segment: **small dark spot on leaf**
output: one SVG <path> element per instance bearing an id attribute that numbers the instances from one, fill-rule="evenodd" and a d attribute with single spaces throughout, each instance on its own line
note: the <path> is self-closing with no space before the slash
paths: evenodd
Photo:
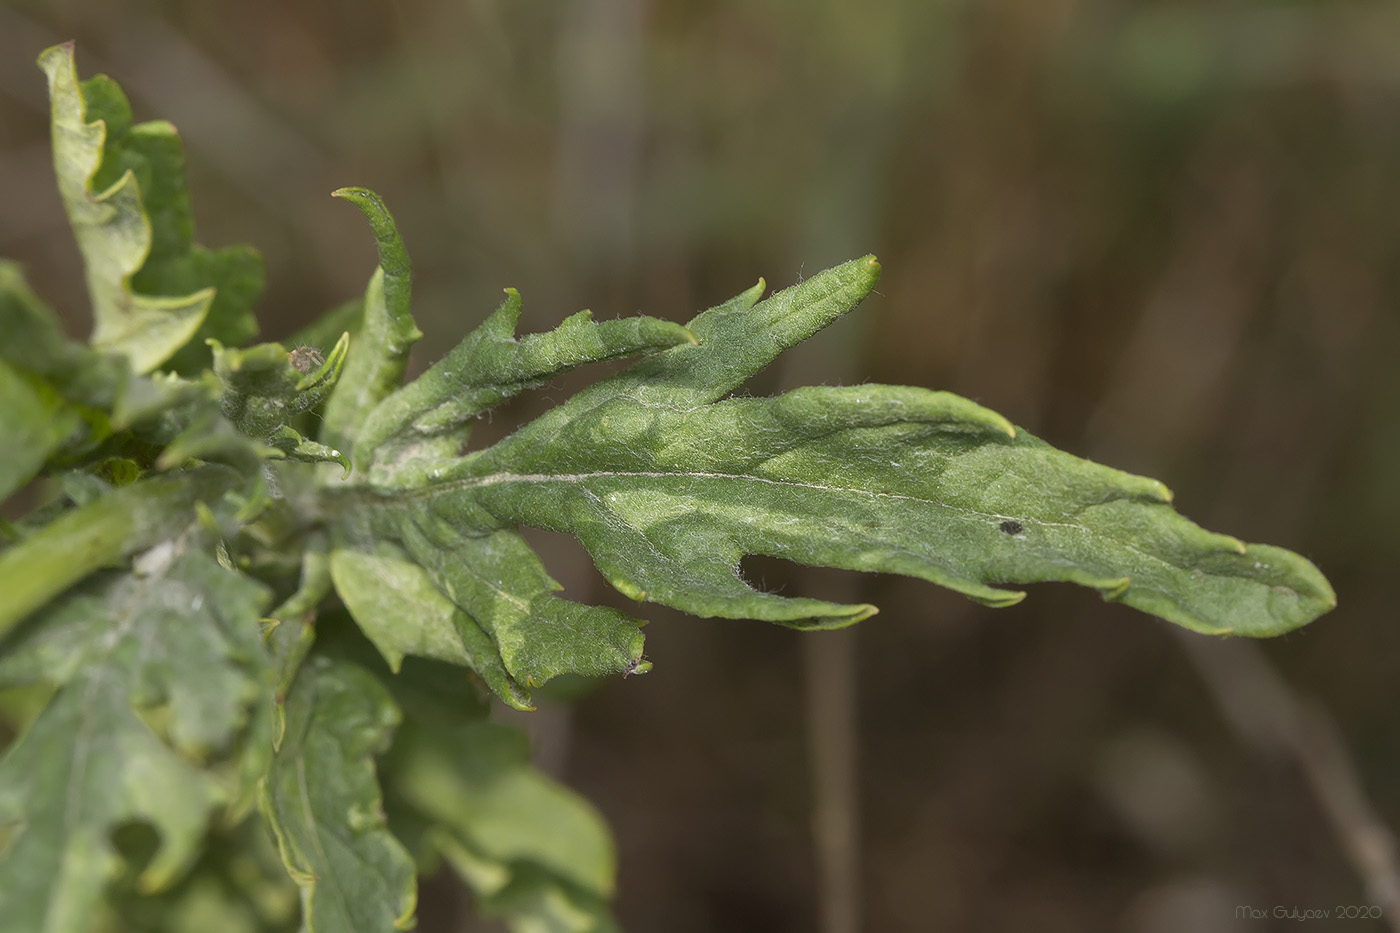
<path id="1" fill-rule="evenodd" d="M 1010 535 L 1016 535 L 1022 533 L 1023 529 L 1022 524 L 1014 520 L 1006 520 L 1000 523 L 1000 530 Z"/>

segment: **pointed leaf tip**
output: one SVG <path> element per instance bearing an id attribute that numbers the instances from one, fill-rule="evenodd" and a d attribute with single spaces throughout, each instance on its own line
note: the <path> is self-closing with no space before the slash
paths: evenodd
<path id="1" fill-rule="evenodd" d="M 369 222 L 379 248 L 381 266 L 387 277 L 406 276 L 410 271 L 410 262 L 395 221 L 382 197 L 371 189 L 355 186 L 337 188 L 331 196 L 349 201 L 361 211 Z"/>
<path id="2" fill-rule="evenodd" d="M 401 387 L 411 347 L 422 335 L 411 315 L 411 267 L 408 255 L 393 219 L 382 199 L 370 189 L 350 187 L 338 189 L 332 195 L 353 202 L 369 221 L 379 252 L 379 265 L 370 278 L 363 301 L 361 325 L 356 336 L 356 352 L 348 360 L 343 379 L 326 404 L 320 440 L 351 452 L 352 460 L 360 463 L 365 456 L 355 448 L 368 416 L 378 404 Z"/>

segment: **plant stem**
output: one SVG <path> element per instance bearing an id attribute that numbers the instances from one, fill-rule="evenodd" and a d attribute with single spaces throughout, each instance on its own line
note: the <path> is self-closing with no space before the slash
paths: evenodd
<path id="1" fill-rule="evenodd" d="M 176 534 L 195 522 L 194 504 L 216 498 L 233 488 L 239 474 L 225 467 L 208 466 L 175 475 L 155 478 L 117 490 L 68 513 L 0 554 L 0 591 L 5 597 L 0 603 L 0 636 L 30 613 L 94 571 Z"/>

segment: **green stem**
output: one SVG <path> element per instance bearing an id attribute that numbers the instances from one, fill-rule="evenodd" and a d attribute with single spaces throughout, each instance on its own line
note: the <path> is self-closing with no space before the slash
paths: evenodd
<path id="1" fill-rule="evenodd" d="M 214 499 L 233 488 L 239 479 L 238 473 L 223 467 L 209 466 L 176 475 L 157 477 L 115 491 L 68 513 L 21 542 L 0 553 L 0 635 L 88 574 L 180 532 L 195 520 L 194 504 Z"/>

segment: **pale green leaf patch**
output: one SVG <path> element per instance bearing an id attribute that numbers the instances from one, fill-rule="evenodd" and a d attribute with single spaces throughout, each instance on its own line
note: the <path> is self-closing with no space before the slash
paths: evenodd
<path id="1" fill-rule="evenodd" d="M 151 824 L 160 835 L 160 847 L 137 881 L 141 890 L 154 891 L 169 885 L 193 861 L 213 808 L 225 798 L 224 788 L 202 767 L 208 756 L 223 754 L 246 721 L 249 704 L 265 663 L 254 626 L 267 596 L 260 586 L 224 569 L 187 538 L 164 541 L 137 559 L 135 573 L 111 573 L 95 578 L 31 618 L 7 640 L 0 665 L 0 687 L 39 681 L 59 687 L 51 702 L 0 762 L 0 821 L 13 836 L 0 862 L 0 914 L 13 929 L 87 933 L 104 887 L 121 866 L 109 836 L 119 825 L 136 820 Z"/>
<path id="2" fill-rule="evenodd" d="M 262 286 L 262 263 L 253 251 L 240 247 L 210 252 L 194 245 L 188 199 L 183 182 L 183 154 L 174 128 L 162 121 L 132 125 L 129 104 L 116 84 L 103 76 L 79 83 L 71 43 L 44 50 L 38 61 L 49 82 L 54 160 L 59 190 L 83 259 L 94 319 L 93 346 L 126 355 L 136 373 L 148 372 L 166 363 L 199 334 L 237 344 L 257 331 L 250 309 Z M 197 352 L 184 361 L 195 367 L 203 361 Z"/>

